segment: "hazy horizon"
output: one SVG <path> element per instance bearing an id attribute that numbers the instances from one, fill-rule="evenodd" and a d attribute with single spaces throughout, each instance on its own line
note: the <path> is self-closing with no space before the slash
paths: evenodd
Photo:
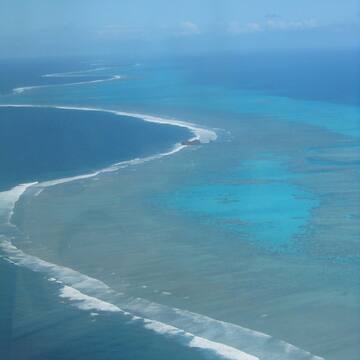
<path id="1" fill-rule="evenodd" d="M 74 55 L 114 54 L 141 55 L 192 53 L 211 51 L 289 49 L 310 48 L 308 49 L 359 48 L 358 34 L 360 29 L 358 0 L 348 0 L 340 2 L 333 0 L 304 1 L 296 3 L 279 0 L 270 3 L 259 0 L 242 2 L 231 0 L 223 2 L 218 0 L 180 1 L 176 0 L 171 2 L 160 0 L 148 2 L 140 0 L 122 1 L 109 0 L 100 2 L 96 0 L 71 2 L 67 0 L 59 2 L 50 2 L 43 0 L 30 0 L 25 3 L 18 0 L 3 0 L 0 6 L 0 39 L 1 57 L 65 56 Z"/>

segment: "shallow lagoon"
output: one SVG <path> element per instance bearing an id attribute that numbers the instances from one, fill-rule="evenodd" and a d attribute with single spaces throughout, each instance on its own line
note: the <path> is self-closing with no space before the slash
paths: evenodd
<path id="1" fill-rule="evenodd" d="M 312 210 L 317 204 L 310 194 L 300 190 L 295 186 L 288 183 L 292 175 L 276 160 L 263 159 L 244 162 L 240 169 L 233 171 L 229 174 L 218 175 L 216 179 L 210 180 L 205 184 L 199 186 L 187 187 L 166 196 L 169 200 L 167 205 L 185 212 L 190 216 L 202 216 L 209 221 L 214 221 L 232 230 L 248 234 L 249 241 L 256 242 L 261 246 L 276 252 L 287 251 L 294 252 L 301 251 L 296 242 L 296 236 L 306 224 Z"/>

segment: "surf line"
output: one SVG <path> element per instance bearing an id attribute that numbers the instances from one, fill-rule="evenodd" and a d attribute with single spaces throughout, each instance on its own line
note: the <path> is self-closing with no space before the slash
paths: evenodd
<path id="1" fill-rule="evenodd" d="M 95 75 L 87 75 L 90 73 L 112 69 L 109 67 L 99 67 L 95 68 L 86 70 L 81 70 L 68 72 L 52 73 L 42 75 L 41 77 L 46 78 L 62 78 L 79 77 L 86 76 L 84 77 L 93 76 L 97 76 Z"/>
<path id="2" fill-rule="evenodd" d="M 99 312 L 104 313 L 108 312 L 117 313 L 124 316 L 132 322 L 138 323 L 146 329 L 154 331 L 158 334 L 170 337 L 186 346 L 212 352 L 222 358 L 233 360 L 273 360 L 277 359 L 290 360 L 294 359 L 313 360 L 323 360 L 323 359 L 283 341 L 273 338 L 269 335 L 252 330 L 233 324 L 213 319 L 209 317 L 176 308 L 172 308 L 139 298 L 125 300 L 123 305 L 118 305 L 104 298 L 114 295 L 116 297 L 117 293 L 102 281 L 88 276 L 70 268 L 54 264 L 25 253 L 16 247 L 4 237 L 0 243 L 0 248 L 5 254 L 4 260 L 16 266 L 20 266 L 45 275 L 48 281 L 57 283 L 59 287 L 59 297 L 68 300 L 71 305 L 83 311 L 89 311 L 90 315 Z M 158 318 L 161 313 L 169 315 L 169 320 Z M 19 199 L 15 193 L 13 206 Z M 27 189 L 24 184 L 23 189 Z"/>
<path id="3" fill-rule="evenodd" d="M 157 333 L 182 339 L 180 341 L 190 347 L 204 349 L 213 352 L 222 357 L 237 360 L 259 360 L 258 358 L 243 352 L 230 346 L 205 339 L 170 325 L 143 317 L 135 316 L 115 305 L 86 294 L 71 285 L 80 284 L 82 280 L 87 283 L 96 283 L 96 288 L 105 289 L 108 293 L 111 289 L 106 284 L 70 269 L 50 263 L 28 254 L 17 248 L 5 237 L 1 236 L 0 247 L 6 255 L 5 260 L 15 265 L 25 267 L 37 272 L 45 273 L 50 276 L 49 280 L 62 284 L 59 296 L 67 299 L 75 304 L 82 310 L 92 310 L 118 312 L 130 317 L 132 321 L 142 321 L 144 327 Z M 113 171 L 117 169 L 116 165 L 127 165 L 136 164 L 172 154 L 187 146 L 186 145 L 177 146 L 171 151 L 141 159 L 135 159 L 119 163 L 93 173 L 49 181 L 41 183 L 36 182 L 18 185 L 11 189 L 0 193 L 0 203 L 2 211 L 0 215 L 1 222 L 5 222 L 13 227 L 11 220 L 14 214 L 15 208 L 22 195 L 30 188 L 34 186 L 51 186 L 62 183 L 90 177 L 106 171 Z M 204 142 L 216 139 L 216 133 L 212 132 L 182 121 L 165 119 L 148 115 L 111 111 L 107 111 L 117 115 L 141 118 L 145 121 L 164 124 L 171 124 L 175 126 L 185 127 L 192 131 L 195 139 Z M 34 106 L 39 107 L 94 111 L 106 111 L 105 109 L 63 107 L 53 106 Z M 31 105 L 11 105 L 8 107 L 35 107 Z M 7 105 L 0 105 L 1 108 Z M 74 279 L 74 283 L 70 279 Z"/>
<path id="4" fill-rule="evenodd" d="M 57 105 L 43 105 L 21 104 L 0 104 L 0 108 L 4 107 L 23 108 L 27 107 L 32 108 L 58 109 L 80 111 L 93 111 L 110 113 L 119 116 L 124 116 L 141 120 L 152 123 L 172 125 L 188 129 L 193 135 L 188 141 L 181 143 L 176 143 L 173 148 L 166 152 L 156 154 L 141 158 L 137 158 L 123 161 L 95 171 L 90 173 L 83 174 L 67 177 L 35 183 L 30 186 L 40 188 L 37 194 L 41 193 L 41 189 L 60 184 L 90 178 L 98 175 L 102 173 L 113 172 L 125 167 L 132 165 L 136 165 L 161 158 L 167 156 L 172 155 L 195 143 L 206 144 L 217 139 L 217 134 L 214 130 L 205 128 L 195 124 L 179 120 L 138 113 L 124 112 L 123 111 L 91 107 L 80 107 Z"/>
<path id="5" fill-rule="evenodd" d="M 119 314 L 151 331 L 171 338 L 185 346 L 196 348 L 211 352 L 221 358 L 232 360 L 273 360 L 277 359 L 290 360 L 294 359 L 313 360 L 323 360 L 323 359 L 284 341 L 276 339 L 266 334 L 185 310 L 178 309 L 155 303 L 139 298 L 126 298 L 125 294 L 118 294 L 104 282 L 81 273 L 73 269 L 51 263 L 32 255 L 27 254 L 15 246 L 6 237 L 0 238 L 0 248 L 5 255 L 4 260 L 16 266 L 20 266 L 45 275 L 48 281 L 59 284 L 59 297 L 68 301 L 70 305 L 75 306 L 80 310 L 90 312 L 90 316 L 94 314 L 110 312 Z M 29 184 L 24 184 L 19 188 L 15 188 L 9 192 L 8 197 L 12 199 L 8 204 L 8 211 L 12 211 L 20 197 L 21 191 L 25 192 Z M 108 298 L 118 298 L 117 302 L 121 301 L 119 295 L 123 298 L 122 304 L 118 304 Z M 0 192 L 0 199 L 4 195 Z"/>
<path id="6" fill-rule="evenodd" d="M 6 260 L 15 265 L 25 267 L 37 272 L 45 273 L 49 281 L 55 281 L 60 285 L 59 296 L 66 299 L 73 305 L 84 311 L 110 311 L 119 313 L 141 323 L 145 328 L 173 338 L 186 346 L 202 349 L 213 353 L 223 358 L 234 360 L 245 360 L 278 359 L 280 354 L 282 359 L 291 359 L 299 357 L 303 359 L 320 360 L 322 359 L 281 340 L 277 340 L 268 335 L 244 328 L 238 325 L 227 323 L 185 310 L 170 308 L 138 298 L 127 301 L 122 305 L 117 305 L 106 299 L 110 294 L 118 295 L 109 286 L 99 280 L 93 278 L 69 268 L 54 264 L 28 254 L 17 248 L 5 236 L 1 237 L 0 245 Z M 30 189 L 37 186 L 44 187 L 91 177 L 106 171 L 114 171 L 122 167 L 155 159 L 177 152 L 187 145 L 180 145 L 167 153 L 155 155 L 142 159 L 135 159 L 116 164 L 108 168 L 89 174 L 39 183 L 32 183 L 19 185 L 8 191 L 0 193 L 0 222 L 7 224 L 12 224 L 12 219 L 17 202 Z M 201 143 L 205 143 L 215 140 L 217 135 L 214 131 L 200 127 L 194 124 L 172 119 L 166 119 L 149 115 L 92 108 L 80 108 L 88 111 L 106 111 L 119 115 L 141 118 L 145 121 L 170 124 L 188 128 Z M 169 321 L 159 318 L 159 313 L 169 313 L 174 321 Z M 50 108 L 54 106 L 18 105 L 10 105 L 14 107 L 45 107 Z M 75 110 L 79 108 L 62 106 L 56 106 L 55 108 Z M 210 327 L 215 332 L 208 332 Z"/>
<path id="7" fill-rule="evenodd" d="M 52 88 L 57 87 L 74 86 L 79 85 L 94 84 L 119 80 L 126 78 L 124 77 L 126 76 L 116 75 L 111 76 L 111 77 L 103 79 L 92 80 L 77 82 L 68 83 L 60 84 L 38 85 L 21 87 L 14 88 L 12 91 L 13 94 L 18 95 L 19 95 L 27 91 L 44 88 Z M 54 77 L 52 78 L 59 77 L 75 77 L 73 76 L 54 76 L 56 75 L 50 76 L 53 74 L 47 74 L 42 76 L 43 77 Z"/>
<path id="8" fill-rule="evenodd" d="M 124 316 L 132 322 L 140 324 L 146 329 L 173 339 L 190 348 L 196 348 L 211 352 L 222 358 L 233 360 L 260 360 L 258 357 L 251 355 L 231 346 L 207 339 L 163 322 L 132 314 L 116 305 L 93 296 L 87 295 L 75 287 L 81 287 L 81 283 L 86 282 L 88 286 L 92 284 L 96 287 L 107 292 L 113 291 L 105 284 L 98 280 L 94 279 L 68 268 L 49 263 L 34 256 L 26 254 L 14 246 L 8 240 L 4 240 L 0 243 L 0 247 L 7 255 L 6 260 L 10 263 L 16 266 L 21 266 L 36 272 L 44 273 L 49 276 L 48 280 L 60 284 L 59 297 L 67 300 L 74 306 L 83 311 L 93 311 L 118 313 Z M 58 275 L 63 274 L 65 281 L 59 280 Z M 74 288 L 66 283 L 72 283 L 71 278 L 75 284 Z"/>

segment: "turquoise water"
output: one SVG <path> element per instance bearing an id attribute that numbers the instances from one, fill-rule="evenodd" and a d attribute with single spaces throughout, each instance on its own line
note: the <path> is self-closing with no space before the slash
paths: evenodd
<path id="1" fill-rule="evenodd" d="M 306 224 L 311 211 L 318 203 L 311 194 L 300 189 L 288 182 L 292 176 L 281 163 L 275 160 L 265 160 L 246 161 L 240 168 L 228 174 L 217 175 L 218 179 L 213 179 L 204 184 L 190 187 L 185 187 L 166 197 L 168 206 L 182 210 L 190 216 L 203 216 L 205 220 L 209 218 L 214 219 L 221 225 L 233 230 L 248 234 L 249 241 L 254 242 L 272 251 L 286 251 L 295 252 L 300 251 L 301 245 L 297 244 L 296 237 Z"/>
<path id="2" fill-rule="evenodd" d="M 91 78 L 78 73 L 80 80 L 105 79 L 99 83 L 44 87 L 70 78 L 38 78 L 40 64 L 24 82 L 25 86 L 42 85 L 16 94 L 8 93 L 1 98 L 1 103 L 86 106 L 149 114 L 189 121 L 217 132 L 217 141 L 187 148 L 170 156 L 158 158 L 67 182 L 46 182 L 30 186 L 17 202 L 12 219 L 17 228 L 6 224 L 7 212 L 16 195 L 2 194 L 0 212 L 2 220 L 1 256 L 16 263 L 0 263 L 6 295 L 1 297 L 4 318 L 1 336 L 3 346 L 14 358 L 102 358 L 115 359 L 220 358 L 225 345 L 227 358 L 243 359 L 246 353 L 261 359 L 315 359 L 315 355 L 328 359 L 358 359 L 359 350 L 359 198 L 359 108 L 354 99 L 354 81 L 337 53 L 337 66 L 343 71 L 342 96 L 324 88 L 337 83 L 331 74 L 325 83 L 317 72 L 325 60 L 312 57 L 314 67 L 299 67 L 297 75 L 317 83 L 306 93 L 309 83 L 303 82 L 297 95 L 291 73 L 282 73 L 281 90 L 267 87 L 271 79 L 254 78 L 254 88 L 248 89 L 252 79 L 230 76 L 233 69 L 201 59 L 208 72 L 199 74 L 191 59 L 143 61 L 137 67 L 112 57 L 107 69 L 93 71 Z M 78 71 L 85 65 L 74 60 L 61 65 L 53 63 L 51 72 Z M 279 76 L 277 57 L 269 57 L 268 75 L 271 70 Z M 123 75 L 121 79 L 108 81 L 113 75 Z M 255 61 L 251 74 L 262 64 Z M 22 87 L 17 78 L 13 87 Z M 9 246 L 9 239 L 18 249 Z"/>

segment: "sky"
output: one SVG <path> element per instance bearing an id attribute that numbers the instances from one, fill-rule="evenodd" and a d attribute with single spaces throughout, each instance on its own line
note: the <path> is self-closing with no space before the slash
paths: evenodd
<path id="1" fill-rule="evenodd" d="M 335 48 L 358 47 L 360 28 L 360 0 L 0 0 L 0 57 L 19 57 L 53 55 L 72 55 L 107 53 L 169 53 L 244 49 L 249 50 L 307 48 Z"/>

